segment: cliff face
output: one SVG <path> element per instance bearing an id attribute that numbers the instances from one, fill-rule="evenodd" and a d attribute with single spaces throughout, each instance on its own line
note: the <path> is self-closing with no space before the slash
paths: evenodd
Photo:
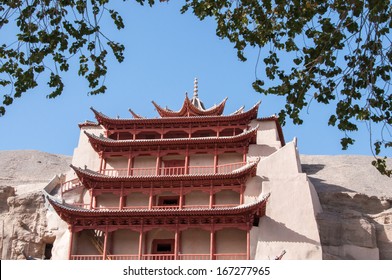
<path id="1" fill-rule="evenodd" d="M 381 175 L 371 166 L 372 157 L 358 156 L 301 156 L 302 170 L 306 173 L 317 190 L 323 211 L 318 217 L 318 224 L 323 251 L 323 259 L 392 259 L 392 179 Z"/>
<path id="2" fill-rule="evenodd" d="M 49 229 L 48 225 L 46 208 L 42 190 L 54 175 L 66 172 L 69 168 L 71 157 L 65 156 L 54 155 L 37 151 L 0 151 L 0 239 L 1 237 L 0 249 L 1 259 L 24 259 L 27 257 L 38 258 L 40 259 L 45 258 L 45 249 L 46 251 L 46 257 L 50 256 L 51 245 L 55 240 L 55 229 Z"/>
<path id="3" fill-rule="evenodd" d="M 370 165 L 372 157 L 356 156 L 301 156 L 302 170 L 307 173 L 319 196 L 323 211 L 317 218 L 324 259 L 392 259 L 392 179 L 381 175 Z M 55 215 L 46 211 L 42 190 L 56 174 L 68 172 L 71 157 L 54 155 L 36 151 L 0 151 L 0 251 L 2 259 L 24 259 L 29 256 L 41 259 L 50 254 L 51 244 L 55 243 L 57 236 L 63 234 L 66 229 Z M 66 252 L 51 252 L 55 254 L 66 254 Z"/>

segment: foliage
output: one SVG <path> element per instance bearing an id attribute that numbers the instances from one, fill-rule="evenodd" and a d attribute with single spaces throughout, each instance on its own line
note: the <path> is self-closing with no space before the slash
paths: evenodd
<path id="1" fill-rule="evenodd" d="M 392 148 L 392 97 L 390 89 L 392 66 L 392 51 L 390 34 L 392 26 L 392 8 L 390 0 L 381 1 L 373 0 L 274 0 L 244 0 L 240 1 L 224 0 L 215 1 L 209 0 L 187 0 L 182 12 L 192 9 L 194 14 L 201 20 L 207 17 L 213 17 L 217 24 L 217 35 L 221 38 L 225 38 L 234 44 L 239 60 L 246 60 L 244 52 L 247 46 L 262 48 L 266 51 L 263 58 L 265 75 L 271 82 L 272 86 L 264 89 L 265 81 L 257 78 L 253 84 L 254 89 L 260 93 L 285 97 L 287 103 L 278 115 L 283 125 L 287 116 L 296 124 L 302 124 L 300 112 L 313 101 L 336 106 L 336 112 L 329 117 L 328 125 L 335 126 L 346 134 L 341 140 L 342 149 L 346 149 L 356 141 L 349 136 L 350 132 L 358 130 L 357 122 L 367 122 L 371 135 L 372 124 L 379 124 L 382 128 L 380 139 L 373 141 L 375 155 L 380 155 L 382 149 Z M 373 164 L 383 174 L 391 176 L 392 170 L 387 169 L 385 158 L 376 158 Z M 287 59 L 291 59 L 292 63 L 287 66 Z M 284 56 L 285 62 L 280 62 Z"/>
<path id="2" fill-rule="evenodd" d="M 301 113 L 312 101 L 336 106 L 335 113 L 330 116 L 328 124 L 336 127 L 346 134 L 341 140 L 342 149 L 346 149 L 355 141 L 349 133 L 358 130 L 357 122 L 366 122 L 371 130 L 373 124 L 383 127 L 379 139 L 372 140 L 375 155 L 379 155 L 392 146 L 391 136 L 392 116 L 392 97 L 390 90 L 392 66 L 392 51 L 390 34 L 392 26 L 392 6 L 389 0 L 235 0 L 185 0 L 181 13 L 191 11 L 201 20 L 211 16 L 217 22 L 216 33 L 218 37 L 229 40 L 235 47 L 239 59 L 245 61 L 246 47 L 255 47 L 260 49 L 261 60 L 264 64 L 264 74 L 270 86 L 264 88 L 265 81 L 256 77 L 253 86 L 256 91 L 265 94 L 283 96 L 287 103 L 278 116 L 284 125 L 288 116 L 296 124 L 302 124 Z M 109 39 L 101 30 L 101 18 L 111 17 L 116 29 L 124 28 L 123 20 L 117 11 L 108 8 L 110 0 L 0 0 L 0 29 L 14 20 L 18 29 L 17 41 L 12 44 L 0 46 L 0 85 L 11 90 L 5 95 L 0 110 L 0 116 L 5 113 L 5 108 L 24 93 L 38 85 L 37 77 L 48 72 L 48 86 L 54 89 L 47 97 L 53 98 L 61 94 L 64 87 L 60 73 L 69 70 L 69 59 L 75 56 L 79 59 L 79 75 L 86 78 L 91 89 L 90 94 L 104 93 L 106 89 L 103 81 L 107 72 L 106 59 L 109 48 L 119 62 L 123 60 L 124 46 Z M 387 168 L 385 158 L 377 158 L 373 163 L 382 174 L 392 176 L 392 170 Z M 155 5 L 154 0 L 135 0 L 141 4 Z M 289 58 L 293 63 L 287 64 Z"/>

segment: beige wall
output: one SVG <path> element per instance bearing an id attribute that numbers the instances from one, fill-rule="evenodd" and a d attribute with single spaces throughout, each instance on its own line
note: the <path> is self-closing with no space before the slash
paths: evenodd
<path id="1" fill-rule="evenodd" d="M 133 167 L 136 168 L 147 168 L 156 167 L 156 157 L 150 156 L 139 156 L 141 157 L 137 157 L 134 159 L 134 163 Z"/>
<path id="2" fill-rule="evenodd" d="M 322 252 L 316 219 L 316 215 L 322 210 L 316 193 L 313 186 L 308 181 L 306 174 L 299 173 L 297 158 L 297 151 L 293 141 L 269 157 L 262 159 L 259 163 L 257 171 L 257 175 L 263 178 L 262 187 L 263 193 L 270 193 L 266 211 L 266 216 L 261 218 L 258 230 L 252 231 L 252 235 L 256 234 L 258 237 L 251 237 L 253 242 L 252 246 L 256 246 L 255 255 L 255 259 L 272 259 L 278 255 L 284 250 L 287 252 L 283 259 L 322 259 Z"/>
<path id="3" fill-rule="evenodd" d="M 149 204 L 149 196 L 145 194 L 137 192 L 135 193 L 131 193 L 126 196 L 126 199 L 125 206 L 146 206 L 146 208 Z"/>
<path id="4" fill-rule="evenodd" d="M 118 169 L 127 168 L 128 166 L 128 158 L 126 157 L 112 157 L 106 159 L 106 169 Z"/>
<path id="5" fill-rule="evenodd" d="M 213 166 L 214 162 L 214 157 L 213 155 L 205 154 L 199 154 L 195 155 L 191 155 L 189 158 L 189 165 L 192 166 Z"/>
<path id="6" fill-rule="evenodd" d="M 139 240 L 139 232 L 137 232 L 125 229 L 121 229 L 115 231 L 111 233 L 111 254 L 131 254 L 136 255 L 138 254 Z"/>
<path id="7" fill-rule="evenodd" d="M 146 243 L 147 248 L 145 249 L 148 250 L 144 253 L 149 254 L 151 253 L 152 245 L 152 241 L 155 239 L 174 239 L 174 233 L 173 231 L 169 231 L 165 229 L 154 229 L 152 230 L 147 232 L 145 236 Z"/>
<path id="8" fill-rule="evenodd" d="M 266 157 L 272 154 L 281 148 L 281 144 L 277 130 L 275 121 L 261 121 L 253 120 L 250 124 L 251 127 L 259 126 L 257 130 L 257 137 L 256 144 L 249 145 L 249 151 L 248 160 L 253 159 L 252 155 L 259 157 Z"/>
<path id="9" fill-rule="evenodd" d="M 185 195 L 185 204 L 183 205 L 207 205 L 208 207 L 209 203 L 209 194 L 201 191 L 194 191 Z"/>
<path id="10" fill-rule="evenodd" d="M 88 234 L 86 230 L 84 230 L 75 234 L 74 235 L 74 243 L 76 250 L 73 250 L 74 254 L 81 255 L 101 255 L 101 254 L 94 246 L 89 238 Z"/>
<path id="11" fill-rule="evenodd" d="M 100 127 L 94 126 L 88 127 L 90 126 L 81 128 L 78 146 L 74 150 L 73 158 L 72 159 L 72 163 L 74 166 L 83 168 L 86 165 L 90 170 L 98 171 L 100 166 L 100 161 L 98 153 L 96 153 L 89 142 L 88 137 L 85 135 L 84 130 L 91 134 L 98 135 L 103 134 L 104 130 Z M 76 178 L 76 175 L 72 176 L 68 176 L 67 179 L 68 180 Z"/>
<path id="12" fill-rule="evenodd" d="M 243 160 L 243 155 L 242 155 L 238 153 L 225 153 L 223 154 L 219 154 L 218 157 L 218 165 L 222 165 L 226 164 L 242 162 Z"/>
<path id="13" fill-rule="evenodd" d="M 240 200 L 240 194 L 236 192 L 229 190 L 223 190 L 215 194 L 215 205 L 239 204 Z"/>
<path id="14" fill-rule="evenodd" d="M 111 193 L 105 193 L 100 195 L 99 195 L 96 197 L 97 201 L 96 203 L 97 207 L 103 208 L 108 207 L 119 207 L 119 196 Z"/>
<path id="15" fill-rule="evenodd" d="M 215 236 L 216 240 L 216 253 L 218 254 L 231 253 L 246 253 L 246 231 L 232 228 L 227 228 L 229 229 L 225 229 L 217 231 Z"/>
<path id="16" fill-rule="evenodd" d="M 211 232 L 200 229 L 189 229 L 181 232 L 181 239 L 180 252 L 183 254 L 209 254 L 210 252 L 210 233 Z"/>

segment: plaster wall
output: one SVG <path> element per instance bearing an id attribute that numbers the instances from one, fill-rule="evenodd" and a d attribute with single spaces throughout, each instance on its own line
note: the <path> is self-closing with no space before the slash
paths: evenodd
<path id="1" fill-rule="evenodd" d="M 136 255 L 138 254 L 139 238 L 139 233 L 137 232 L 125 229 L 120 229 L 111 233 L 111 254 L 119 254 L 117 255 L 126 254 L 131 254 Z"/>
<path id="2" fill-rule="evenodd" d="M 164 161 L 171 160 L 181 160 L 185 161 L 185 156 L 183 155 L 166 155 L 168 156 L 164 156 L 160 159 L 162 159 L 162 166 L 164 166 Z"/>
<path id="3" fill-rule="evenodd" d="M 240 194 L 236 192 L 229 190 L 223 190 L 215 194 L 215 205 L 233 205 L 231 204 L 238 205 L 240 202 Z"/>
<path id="4" fill-rule="evenodd" d="M 106 169 L 120 169 L 127 168 L 128 166 L 128 158 L 126 157 L 111 157 L 106 159 Z"/>
<path id="5" fill-rule="evenodd" d="M 135 193 L 131 193 L 126 196 L 126 199 L 125 206 L 129 207 L 134 206 L 148 206 L 149 204 L 149 196 L 145 194 L 137 192 Z"/>
<path id="6" fill-rule="evenodd" d="M 89 190 L 85 190 L 82 196 L 82 203 L 85 204 L 90 204 L 91 200 L 90 190 L 89 192 Z"/>
<path id="7" fill-rule="evenodd" d="M 88 234 L 86 230 L 84 230 L 75 234 L 74 235 L 74 245 L 76 249 L 76 250 L 72 251 L 77 255 L 101 255 L 101 254 L 94 246 L 88 236 Z"/>
<path id="8" fill-rule="evenodd" d="M 200 229 L 187 229 L 189 230 L 182 231 L 181 234 L 180 250 L 182 254 L 209 254 L 210 252 L 210 233 L 211 232 Z"/>
<path id="9" fill-rule="evenodd" d="M 233 228 L 227 228 L 229 229 L 224 229 L 217 231 L 215 235 L 216 241 L 216 254 L 233 253 L 246 253 L 246 231 Z"/>
<path id="10" fill-rule="evenodd" d="M 243 157 L 241 154 L 237 153 L 226 153 L 218 155 L 218 165 L 221 165 L 234 163 L 238 163 L 243 161 Z"/>
<path id="11" fill-rule="evenodd" d="M 194 206 L 199 205 L 199 206 L 203 205 L 204 206 L 208 206 L 209 204 L 209 194 L 205 192 L 199 191 L 194 191 L 190 193 L 189 193 L 184 196 L 185 198 L 185 206 Z"/>
<path id="12" fill-rule="evenodd" d="M 155 239 L 174 239 L 174 232 L 166 230 L 167 229 L 154 229 L 150 231 L 145 235 L 146 245 L 146 254 L 150 254 L 152 249 L 152 241 Z"/>
<path id="13" fill-rule="evenodd" d="M 213 155 L 205 154 L 198 154 L 196 155 L 191 155 L 189 158 L 189 165 L 190 167 L 195 166 L 213 166 L 214 162 L 214 157 Z M 203 173 L 203 171 L 198 169 L 193 170 L 191 167 L 189 171 L 192 174 L 198 172 Z M 210 169 L 209 171 L 208 169 L 206 173 L 209 173 Z"/>
<path id="14" fill-rule="evenodd" d="M 150 156 L 139 156 L 134 159 L 133 168 L 155 168 L 156 166 L 156 157 Z"/>
<path id="15" fill-rule="evenodd" d="M 98 153 L 96 153 L 89 142 L 88 138 L 83 131 L 85 131 L 91 134 L 98 135 L 105 133 L 102 127 L 96 126 L 87 126 L 81 128 L 78 145 L 74 150 L 74 153 L 72 159 L 72 163 L 74 166 L 83 168 L 86 165 L 90 170 L 98 171 L 100 166 L 100 161 Z M 69 179 L 77 178 L 73 171 L 69 173 L 68 172 L 66 180 L 71 180 Z"/>
<path id="16" fill-rule="evenodd" d="M 253 155 L 257 155 L 259 157 L 266 157 L 272 154 L 281 148 L 281 144 L 277 130 L 276 123 L 273 121 L 262 121 L 252 120 L 250 124 L 252 128 L 258 125 L 256 140 L 257 145 L 253 144 L 249 146 L 249 154 Z M 252 158 L 248 158 L 248 160 Z"/>
<path id="17" fill-rule="evenodd" d="M 266 216 L 260 219 L 258 231 L 252 231 L 257 237 L 252 236 L 252 241 L 257 243 L 256 248 L 255 259 L 272 259 L 278 255 L 284 250 L 286 251 L 285 259 L 322 259 L 322 253 L 319 234 L 315 216 L 322 211 L 318 197 L 313 186 L 308 180 L 306 174 L 300 173 L 296 148 L 294 142 L 291 142 L 272 155 L 260 161 L 257 170 L 257 175 L 263 179 L 262 186 L 263 193 L 270 193 L 266 211 Z"/>
<path id="18" fill-rule="evenodd" d="M 104 208 L 119 208 L 119 196 L 111 193 L 106 193 L 99 195 L 96 197 L 97 201 L 96 203 L 97 207 Z"/>

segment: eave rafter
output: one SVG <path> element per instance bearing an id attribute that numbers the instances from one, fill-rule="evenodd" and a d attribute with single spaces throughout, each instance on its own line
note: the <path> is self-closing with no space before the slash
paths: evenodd
<path id="1" fill-rule="evenodd" d="M 191 101 L 186 94 L 186 96 L 182 106 L 180 110 L 179 111 L 175 111 L 168 109 L 163 108 L 153 101 L 152 102 L 158 113 L 162 118 L 182 117 L 199 116 L 219 116 L 223 113 L 225 105 L 227 98 L 226 98 L 219 104 L 208 109 L 203 110 L 198 108 L 194 105 L 193 105 Z"/>
<path id="2" fill-rule="evenodd" d="M 171 188 L 186 187 L 204 187 L 228 185 L 239 185 L 245 183 L 250 176 L 255 176 L 257 167 L 258 161 L 255 161 L 228 173 L 206 174 L 193 174 L 171 175 L 138 176 L 109 176 L 88 169 L 84 169 L 71 165 L 71 167 L 75 172 L 79 179 L 87 189 L 108 189 L 112 190 L 123 188 L 129 188 L 142 189 L 154 187 L 162 188 L 163 187 Z"/>
<path id="3" fill-rule="evenodd" d="M 199 149 L 205 147 L 234 147 L 238 146 L 243 147 L 247 147 L 255 141 L 258 125 L 253 128 L 245 131 L 240 134 L 233 136 L 211 137 L 185 138 L 159 139 L 148 139 L 126 140 L 115 140 L 102 136 L 97 136 L 88 132 L 84 132 L 88 138 L 93 148 L 96 152 L 112 152 L 119 151 L 123 152 L 132 151 L 136 151 L 142 149 L 150 150 L 159 149 L 171 149 L 175 150 L 184 149 Z"/>
<path id="4" fill-rule="evenodd" d="M 59 216 L 70 225 L 77 227 L 88 227 L 97 228 L 97 226 L 103 226 L 107 225 L 114 226 L 139 226 L 143 225 L 152 226 L 160 226 L 177 224 L 179 225 L 188 226 L 192 224 L 198 227 L 202 225 L 210 225 L 239 224 L 250 223 L 257 217 L 261 217 L 265 215 L 266 204 L 270 194 L 269 193 L 262 196 L 253 203 L 244 204 L 234 207 L 212 208 L 163 209 L 137 209 L 115 210 L 90 210 L 70 205 L 58 200 L 51 196 L 47 196 L 48 201 L 53 207 Z"/>
<path id="5" fill-rule="evenodd" d="M 142 117 L 132 111 L 130 111 L 134 117 L 133 119 L 119 118 L 111 118 L 93 108 L 91 108 L 98 123 L 106 129 L 131 129 L 135 127 L 143 127 L 147 126 L 151 127 L 160 128 L 163 126 L 167 127 L 180 125 L 185 127 L 202 125 L 215 126 L 218 124 L 223 125 L 235 125 L 248 124 L 250 120 L 257 118 L 258 110 L 260 103 L 259 101 L 252 108 L 247 111 L 243 112 L 243 108 L 241 108 L 232 114 L 226 116 L 216 115 L 180 117 L 145 118 Z"/>

